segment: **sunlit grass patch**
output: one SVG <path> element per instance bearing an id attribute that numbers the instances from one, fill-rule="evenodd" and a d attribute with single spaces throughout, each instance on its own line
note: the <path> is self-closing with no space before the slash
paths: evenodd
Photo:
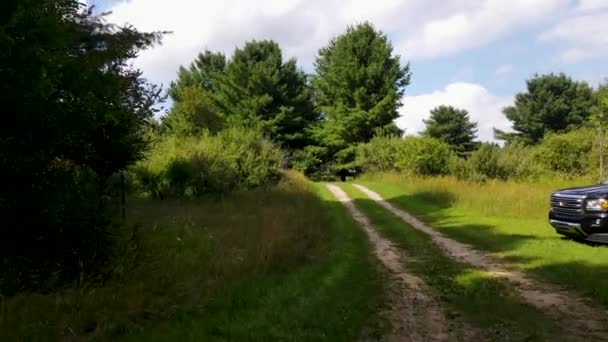
<path id="1" fill-rule="evenodd" d="M 549 179 L 533 183 L 520 183 L 495 181 L 476 184 L 460 181 L 454 178 L 420 178 L 391 174 L 365 177 L 356 181 L 375 191 L 394 204 L 405 209 L 452 238 L 467 243 L 500 256 L 510 263 L 563 287 L 574 289 L 608 307 L 608 248 L 604 246 L 594 246 L 567 239 L 557 234 L 548 222 L 549 197 L 552 191 L 562 188 L 586 184 L 584 180 Z M 447 206 L 444 200 L 446 196 L 454 199 Z M 427 193 L 441 193 L 441 196 L 428 196 Z"/>
<path id="2" fill-rule="evenodd" d="M 508 341 L 519 340 L 545 341 L 555 338 L 557 329 L 551 319 L 519 298 L 507 284 L 485 272 L 460 263 L 445 255 L 441 249 L 433 244 L 430 237 L 408 225 L 355 188 L 350 183 L 342 186 L 355 203 L 370 219 L 372 223 L 379 232 L 405 250 L 407 257 L 404 261 L 406 267 L 422 278 L 431 288 L 437 300 L 445 305 L 448 317 L 461 319 L 479 329 L 487 339 Z"/>

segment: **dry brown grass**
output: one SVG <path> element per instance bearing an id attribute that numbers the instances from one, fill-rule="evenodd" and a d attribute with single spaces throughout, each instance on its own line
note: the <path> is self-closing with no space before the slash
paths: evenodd
<path id="1" fill-rule="evenodd" d="M 323 253 L 327 233 L 323 228 L 326 218 L 319 201 L 310 190 L 307 180 L 297 173 L 286 173 L 277 188 L 235 194 L 221 199 L 208 199 L 197 201 L 175 200 L 158 201 L 135 199 L 129 201 L 128 225 L 122 227 L 121 242 L 108 272 L 112 275 L 105 283 L 92 282 L 48 294 L 27 293 L 3 300 L 0 321 L 0 340 L 40 340 L 109 338 L 135 329 L 150 321 L 170 318 L 179 312 L 202 310 L 218 290 L 252 277 L 292 269 Z"/>

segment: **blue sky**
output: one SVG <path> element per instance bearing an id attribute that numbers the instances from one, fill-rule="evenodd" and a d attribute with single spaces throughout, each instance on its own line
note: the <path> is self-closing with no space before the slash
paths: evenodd
<path id="1" fill-rule="evenodd" d="M 167 84 L 172 80 L 179 65 L 189 63 L 204 47 L 229 53 L 249 39 L 274 39 L 280 43 L 286 57 L 296 57 L 304 70 L 311 72 L 315 53 L 332 37 L 342 32 L 347 25 L 367 20 L 387 34 L 404 62 L 409 62 L 413 73 L 412 83 L 406 90 L 400 117 L 397 122 L 407 133 L 414 134 L 421 130 L 430 109 L 443 103 L 467 109 L 472 119 L 478 122 L 480 140 L 492 140 L 492 127 L 507 129 L 510 125 L 501 112 L 502 107 L 510 104 L 515 93 L 525 89 L 525 80 L 535 73 L 565 72 L 574 78 L 587 81 L 594 85 L 608 77 L 608 6 L 608 0 L 378 0 L 372 2 L 367 0 L 340 1 L 336 0 L 227 0 L 223 1 L 191 0 L 88 0 L 101 11 L 112 10 L 109 20 L 120 24 L 129 23 L 143 30 L 172 30 L 173 34 L 166 37 L 163 45 L 143 53 L 135 63 L 152 82 Z"/>

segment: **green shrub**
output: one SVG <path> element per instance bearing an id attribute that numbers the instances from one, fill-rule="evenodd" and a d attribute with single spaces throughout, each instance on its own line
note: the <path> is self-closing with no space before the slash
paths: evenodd
<path id="1" fill-rule="evenodd" d="M 376 136 L 369 142 L 358 146 L 356 162 L 364 172 L 376 172 L 395 171 L 398 152 L 401 144 L 403 144 L 403 139 L 395 137 Z"/>
<path id="2" fill-rule="evenodd" d="M 517 180 L 525 180 L 530 181 L 539 179 L 542 175 L 547 173 L 542 164 L 538 162 L 538 157 L 539 153 L 536 147 L 514 144 L 501 149 L 499 156 L 499 164 L 503 169 L 507 178 Z"/>
<path id="3" fill-rule="evenodd" d="M 490 179 L 529 181 L 537 180 L 543 177 L 571 177 L 590 176 L 597 177 L 599 160 L 599 151 L 596 132 L 592 129 L 585 128 L 563 134 L 548 134 L 540 145 L 530 146 L 513 143 L 504 147 L 494 144 L 484 143 L 466 159 L 456 157 L 445 143 L 426 137 L 408 137 L 404 139 L 393 137 L 375 137 L 370 142 L 358 146 L 356 164 L 365 172 L 388 172 L 395 171 L 415 175 L 435 175 L 450 174 L 467 181 L 480 182 Z"/>
<path id="4" fill-rule="evenodd" d="M 365 172 L 378 172 L 397 171 L 410 174 L 427 175 L 440 175 L 449 173 L 451 162 L 455 157 L 449 146 L 445 143 L 435 139 L 427 137 L 415 137 L 411 136 L 406 138 L 392 137 L 375 137 L 369 142 L 358 146 L 355 164 Z"/>
<path id="5" fill-rule="evenodd" d="M 593 131 L 588 129 L 582 129 L 563 134 L 550 134 L 545 137 L 539 147 L 539 162 L 549 171 L 574 175 L 581 175 L 591 171 L 591 166 L 594 165 L 595 159 L 593 156 L 594 140 L 595 135 Z"/>
<path id="6" fill-rule="evenodd" d="M 290 157 L 290 163 L 293 168 L 304 173 L 306 176 L 318 176 L 328 169 L 327 165 L 324 161 L 326 158 L 327 152 L 327 148 L 319 146 L 309 145 L 302 149 L 293 151 Z"/>
<path id="7" fill-rule="evenodd" d="M 538 152 L 536 147 L 532 147 L 520 145 L 514 145 L 501 148 L 497 145 L 493 144 L 481 144 L 478 150 L 474 151 L 468 160 L 458 159 L 453 162 L 450 173 L 460 179 L 476 182 L 482 182 L 488 179 L 496 179 L 505 180 L 509 179 L 522 180 L 535 180 L 547 172 L 537 160 Z"/>
<path id="8" fill-rule="evenodd" d="M 203 133 L 199 136 L 183 137 L 169 136 L 158 142 L 150 152 L 147 159 L 137 164 L 132 170 L 139 188 L 153 197 L 198 196 L 211 193 L 219 194 L 231 191 L 258 187 L 275 182 L 278 178 L 279 167 L 283 158 L 282 151 L 254 131 L 235 128 L 231 128 L 214 135 Z"/>
<path id="9" fill-rule="evenodd" d="M 455 155 L 447 144 L 435 139 L 427 137 L 414 137 L 410 136 L 402 140 L 398 145 L 396 160 L 395 165 L 398 170 L 406 173 L 422 175 L 438 175 L 447 174 L 450 169 L 450 165 Z"/>
<path id="10" fill-rule="evenodd" d="M 472 153 L 470 157 L 467 161 L 468 166 L 470 170 L 469 178 L 472 178 L 476 180 L 481 180 L 486 178 L 495 179 L 505 179 L 509 176 L 507 168 L 500 161 L 500 156 L 501 150 L 499 146 L 491 144 L 482 144 L 480 148 Z"/>

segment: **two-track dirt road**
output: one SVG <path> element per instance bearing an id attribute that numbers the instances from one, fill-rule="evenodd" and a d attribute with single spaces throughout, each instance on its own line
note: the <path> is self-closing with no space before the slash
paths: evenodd
<path id="1" fill-rule="evenodd" d="M 416 229 L 428 235 L 434 243 L 448 256 L 453 259 L 481 270 L 496 278 L 502 279 L 528 304 L 540 310 L 556 321 L 561 330 L 560 335 L 567 341 L 608 341 L 608 320 L 605 312 L 577 295 L 552 284 L 541 282 L 514 268 L 496 257 L 478 250 L 469 245 L 447 238 L 402 209 L 397 207 L 385 200 L 378 194 L 362 186 L 354 184 L 356 188 L 389 212 L 404 221 L 404 229 Z M 367 233 L 373 246 L 373 252 L 389 274 L 389 306 L 387 316 L 392 326 L 388 339 L 395 341 L 425 341 L 478 340 L 478 334 L 467 324 L 446 319 L 445 312 L 433 296 L 425 282 L 406 268 L 403 258 L 417 257 L 408 255 L 378 233 L 367 218 L 354 204 L 345 192 L 339 186 L 328 184 L 328 188 L 340 202 L 344 204 L 354 218 Z"/>

